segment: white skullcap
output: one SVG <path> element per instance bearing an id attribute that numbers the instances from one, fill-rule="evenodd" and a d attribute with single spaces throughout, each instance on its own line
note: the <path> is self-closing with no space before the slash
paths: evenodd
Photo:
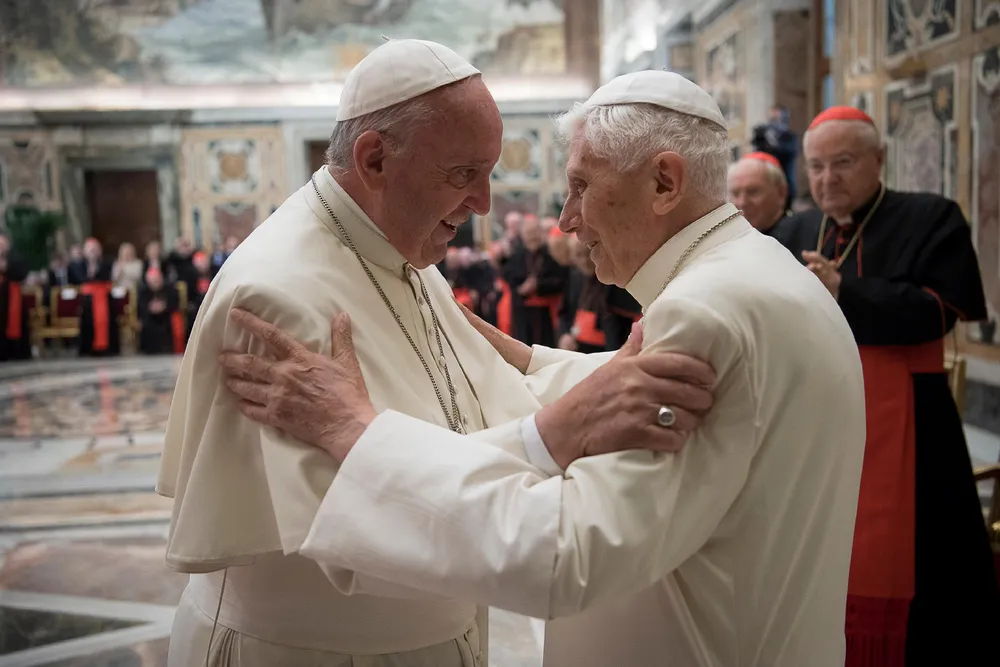
<path id="1" fill-rule="evenodd" d="M 703 118 L 726 128 L 726 122 L 716 102 L 705 90 L 681 75 L 663 70 L 646 70 L 619 76 L 597 89 L 589 99 L 584 103 L 584 107 L 645 103 L 652 104 L 684 114 Z"/>
<path id="2" fill-rule="evenodd" d="M 373 50 L 352 69 L 344 84 L 337 115 L 337 121 L 349 120 L 414 98 L 443 86 L 454 83 L 480 73 L 475 67 L 449 48 L 431 41 L 405 39 L 401 40 L 390 40 Z"/>

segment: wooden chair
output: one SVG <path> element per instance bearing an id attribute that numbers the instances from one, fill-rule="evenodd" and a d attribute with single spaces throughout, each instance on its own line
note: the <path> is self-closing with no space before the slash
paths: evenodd
<path id="1" fill-rule="evenodd" d="M 82 296 L 78 286 L 67 287 L 52 289 L 50 295 L 50 322 L 56 333 L 56 338 L 63 339 L 80 337 L 80 312 L 82 305 Z"/>
<path id="2" fill-rule="evenodd" d="M 137 298 L 137 290 L 133 288 L 114 287 L 112 291 L 110 297 L 112 311 L 119 329 L 121 342 L 123 347 L 129 347 L 134 349 L 138 329 Z"/>
<path id="3" fill-rule="evenodd" d="M 992 481 L 993 489 L 990 504 L 985 515 L 988 537 L 993 550 L 998 580 L 1000 583 L 1000 461 L 996 464 L 974 468 L 974 479 L 976 483 Z M 964 414 L 967 364 L 965 358 L 956 352 L 946 352 L 945 368 L 948 373 L 949 384 L 960 415 Z"/>

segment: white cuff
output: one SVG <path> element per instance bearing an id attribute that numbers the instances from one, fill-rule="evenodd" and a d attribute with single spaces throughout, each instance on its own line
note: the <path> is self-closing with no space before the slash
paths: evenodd
<path id="1" fill-rule="evenodd" d="M 532 465 L 552 477 L 563 475 L 565 471 L 554 461 L 537 428 L 534 414 L 521 421 L 521 434 L 528 461 Z"/>

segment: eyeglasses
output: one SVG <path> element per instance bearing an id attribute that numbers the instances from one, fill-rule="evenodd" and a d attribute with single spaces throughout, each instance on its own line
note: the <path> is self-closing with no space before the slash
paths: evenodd
<path id="1" fill-rule="evenodd" d="M 861 155 L 845 154 L 836 157 L 829 161 L 811 160 L 807 161 L 807 170 L 811 176 L 819 176 L 827 170 L 835 174 L 843 174 L 849 172 L 854 169 L 860 161 L 862 157 Z"/>

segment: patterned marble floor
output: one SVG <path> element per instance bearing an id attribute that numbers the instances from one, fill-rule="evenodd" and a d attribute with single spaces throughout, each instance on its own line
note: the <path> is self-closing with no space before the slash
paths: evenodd
<path id="1" fill-rule="evenodd" d="M 153 493 L 169 402 L 178 363 L 177 358 L 131 358 L 107 361 L 69 359 L 0 365 L 0 667 L 165 667 L 170 624 L 186 578 L 164 568 L 163 555 L 171 502 Z M 491 614 L 491 665 L 497 667 L 537 667 L 540 663 L 540 632 L 528 619 L 495 609 Z"/>

